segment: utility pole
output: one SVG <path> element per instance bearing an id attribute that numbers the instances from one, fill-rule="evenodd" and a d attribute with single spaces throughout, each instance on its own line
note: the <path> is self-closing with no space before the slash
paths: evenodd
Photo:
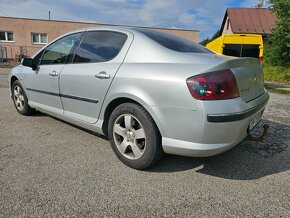
<path id="1" fill-rule="evenodd" d="M 51 17 L 50 12 L 51 14 L 50 10 L 48 12 L 49 20 L 51 20 Z"/>

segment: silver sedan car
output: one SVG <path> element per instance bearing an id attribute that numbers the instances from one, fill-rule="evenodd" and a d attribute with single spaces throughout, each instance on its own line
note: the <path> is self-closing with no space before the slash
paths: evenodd
<path id="1" fill-rule="evenodd" d="M 113 150 L 117 157 L 125 164 L 136 169 L 143 169 L 150 166 L 160 159 L 163 153 L 197 157 L 216 155 L 232 148 L 244 139 L 260 120 L 269 97 L 264 87 L 263 74 L 259 60 L 254 58 L 236 58 L 216 54 L 199 45 L 176 36 L 146 29 L 119 27 L 98 27 L 78 30 L 65 34 L 49 44 L 32 57 L 23 59 L 22 64 L 12 69 L 9 78 L 11 94 L 16 110 L 22 115 L 31 115 L 37 110 L 92 131 L 108 136 Z"/>

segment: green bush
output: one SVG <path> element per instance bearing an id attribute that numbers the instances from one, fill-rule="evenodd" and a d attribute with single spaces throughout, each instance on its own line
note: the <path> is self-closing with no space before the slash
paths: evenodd
<path id="1" fill-rule="evenodd" d="M 290 10 L 290 0 L 269 0 L 272 10 L 276 16 L 277 20 L 274 28 L 271 35 L 267 38 L 269 42 L 269 45 L 265 46 L 264 58 L 265 62 L 266 62 L 274 66 L 283 66 L 290 67 L 290 28 L 289 30 L 290 24 L 290 18 L 289 14 Z"/>
<path id="2" fill-rule="evenodd" d="M 269 81 L 273 81 L 285 83 L 290 84 L 290 67 L 278 66 L 273 66 L 266 63 L 263 63 L 263 68 L 264 76 L 265 80 Z"/>

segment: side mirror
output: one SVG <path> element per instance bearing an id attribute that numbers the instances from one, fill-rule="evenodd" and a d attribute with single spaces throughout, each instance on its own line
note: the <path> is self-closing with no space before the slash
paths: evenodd
<path id="1" fill-rule="evenodd" d="M 33 71 L 34 70 L 37 68 L 37 64 L 35 63 L 34 63 L 33 59 L 29 58 L 24 58 L 21 60 L 21 64 L 24 66 L 31 67 Z"/>

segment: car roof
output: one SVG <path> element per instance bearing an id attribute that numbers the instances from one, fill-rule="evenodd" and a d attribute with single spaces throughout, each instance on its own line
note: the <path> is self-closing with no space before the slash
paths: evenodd
<path id="1" fill-rule="evenodd" d="M 96 26 L 92 27 L 87 27 L 74 30 L 67 33 L 65 35 L 74 33 L 79 32 L 86 31 L 103 30 L 109 30 L 111 31 L 118 30 L 132 32 L 132 33 L 135 32 L 139 32 L 135 27 L 121 26 Z"/>

